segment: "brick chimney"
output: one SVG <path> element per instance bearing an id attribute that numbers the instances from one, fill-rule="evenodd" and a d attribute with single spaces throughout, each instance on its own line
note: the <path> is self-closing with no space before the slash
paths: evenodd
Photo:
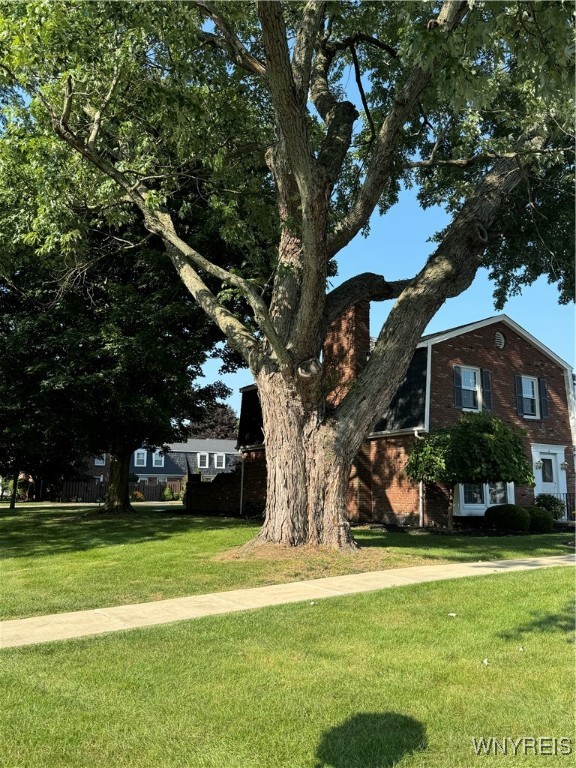
<path id="1" fill-rule="evenodd" d="M 327 377 L 328 389 L 326 399 L 329 407 L 334 408 L 339 404 L 349 389 L 352 382 L 366 363 L 370 352 L 369 318 L 370 306 L 370 301 L 361 301 L 348 309 L 330 325 L 325 341 L 323 353 L 323 362 Z"/>

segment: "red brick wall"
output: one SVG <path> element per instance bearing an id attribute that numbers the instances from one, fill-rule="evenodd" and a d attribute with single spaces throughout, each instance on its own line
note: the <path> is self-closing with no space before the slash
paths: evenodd
<path id="1" fill-rule="evenodd" d="M 403 471 L 412 445 L 415 439 L 412 435 L 402 435 L 383 439 L 374 439 L 369 441 L 373 472 L 372 487 L 372 518 L 376 522 L 398 523 L 419 525 L 419 485 L 410 481 Z"/>
<path id="2" fill-rule="evenodd" d="M 574 462 L 571 448 L 572 444 L 564 370 L 530 343 L 502 323 L 498 322 L 458 336 L 432 346 L 431 375 L 430 430 L 456 423 L 463 411 L 453 405 L 453 366 L 459 365 L 483 368 L 491 373 L 492 413 L 507 423 L 522 427 L 529 432 L 525 441 L 527 454 L 530 455 L 530 443 L 539 443 L 568 446 L 565 458 L 569 466 L 567 473 L 568 491 L 574 488 Z M 536 420 L 525 419 L 516 412 L 515 373 L 545 379 L 548 387 L 549 418 Z M 516 488 L 516 502 L 520 504 L 533 503 L 533 492 L 529 489 Z M 495 347 L 494 336 L 498 331 L 504 335 L 506 342 L 504 349 L 500 350 Z"/>
<path id="3" fill-rule="evenodd" d="M 327 395 L 326 399 L 330 407 L 336 407 L 341 401 L 347 392 L 351 383 L 357 376 L 362 367 L 366 364 L 370 349 L 369 322 L 369 309 L 370 305 L 368 301 L 362 301 L 350 308 L 331 324 L 325 342 L 323 356 L 323 365 L 326 377 Z"/>
<path id="4" fill-rule="evenodd" d="M 375 522 L 413 524 L 417 525 L 419 521 L 419 486 L 408 480 L 403 471 L 408 457 L 408 450 L 415 439 L 411 434 L 393 437 L 371 439 L 364 442 L 354 462 L 351 475 L 348 504 L 349 518 L 354 522 Z"/>

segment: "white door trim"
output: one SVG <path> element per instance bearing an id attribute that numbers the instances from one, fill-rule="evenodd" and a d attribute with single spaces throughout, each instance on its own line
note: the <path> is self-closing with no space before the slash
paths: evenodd
<path id="1" fill-rule="evenodd" d="M 533 470 L 535 481 L 534 494 L 535 496 L 541 493 L 552 493 L 567 494 L 567 485 L 566 470 L 560 467 L 565 461 L 565 456 L 566 446 L 539 444 L 532 444 L 531 447 Z M 544 487 L 542 476 L 542 469 L 536 469 L 536 463 L 545 458 L 549 458 L 553 460 L 553 466 L 557 476 L 557 490 L 551 490 Z"/>

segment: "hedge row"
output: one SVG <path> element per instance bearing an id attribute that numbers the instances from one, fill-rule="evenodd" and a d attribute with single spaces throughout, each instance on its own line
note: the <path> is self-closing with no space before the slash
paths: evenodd
<path id="1" fill-rule="evenodd" d="M 548 533 L 553 531 L 554 519 L 552 513 L 548 510 L 536 506 L 524 507 L 512 504 L 505 504 L 490 507 L 486 510 L 483 521 L 483 527 L 505 532 L 524 532 L 528 531 Z"/>

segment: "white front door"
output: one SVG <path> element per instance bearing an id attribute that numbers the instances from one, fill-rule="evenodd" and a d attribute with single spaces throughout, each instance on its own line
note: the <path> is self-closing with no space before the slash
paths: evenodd
<path id="1" fill-rule="evenodd" d="M 565 446 L 537 445 L 532 445 L 533 470 L 535 479 L 534 495 L 545 493 L 556 495 L 559 494 L 566 494 L 567 490 L 566 475 L 566 470 L 561 467 L 564 462 L 565 452 Z"/>

